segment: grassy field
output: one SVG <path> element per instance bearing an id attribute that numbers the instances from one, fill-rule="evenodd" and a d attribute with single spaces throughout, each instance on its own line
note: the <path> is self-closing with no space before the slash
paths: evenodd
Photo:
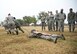
<path id="1" fill-rule="evenodd" d="M 0 54 L 77 54 L 77 29 L 76 27 L 75 32 L 68 32 L 68 27 L 65 27 L 65 32 L 63 32 L 64 36 L 65 36 L 66 40 L 64 40 L 58 39 L 58 41 L 55 45 L 53 42 L 54 41 L 49 41 L 41 39 L 33 38 L 28 38 L 28 33 L 29 32 L 30 32 L 31 29 L 36 29 L 41 32 L 45 32 L 50 34 L 54 34 L 52 33 L 57 34 L 62 34 L 59 32 L 49 32 L 47 29 L 47 27 L 45 31 L 41 31 L 41 27 L 40 26 L 36 27 L 38 26 L 35 27 L 31 26 L 29 27 L 22 27 L 25 32 L 25 33 L 20 32 L 20 34 L 19 35 L 15 35 L 7 34 L 6 33 L 3 27 L 0 27 Z M 28 32 L 27 31 L 25 30 L 28 30 Z"/>

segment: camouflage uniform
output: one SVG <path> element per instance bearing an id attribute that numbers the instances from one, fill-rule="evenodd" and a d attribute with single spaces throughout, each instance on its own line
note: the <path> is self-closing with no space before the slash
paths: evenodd
<path id="1" fill-rule="evenodd" d="M 45 25 L 46 25 L 45 21 L 45 17 L 44 16 L 41 18 L 42 30 L 42 31 L 45 30 Z"/>
<path id="2" fill-rule="evenodd" d="M 48 40 L 53 40 L 55 44 L 56 43 L 57 43 L 58 38 L 65 40 L 65 38 L 63 34 L 59 35 L 55 34 L 50 34 L 38 32 L 34 29 L 32 30 L 31 31 L 31 32 L 29 36 L 29 38 L 40 38 Z"/>
<path id="3" fill-rule="evenodd" d="M 56 27 L 56 31 L 58 31 L 58 26 L 59 16 L 58 12 L 56 12 L 55 17 Z"/>
<path id="4" fill-rule="evenodd" d="M 14 19 L 14 20 L 16 27 L 16 29 L 18 29 L 24 33 L 24 32 L 21 27 L 20 22 L 16 20 L 15 16 Z"/>
<path id="5" fill-rule="evenodd" d="M 50 29 L 49 26 L 50 28 L 49 23 L 49 16 L 46 17 L 48 29 L 49 31 Z"/>
<path id="6" fill-rule="evenodd" d="M 75 20 L 77 23 L 77 11 L 75 14 Z"/>
<path id="7" fill-rule="evenodd" d="M 55 26 L 54 22 L 55 22 L 53 13 L 52 15 L 49 15 L 49 31 L 55 30 Z"/>
<path id="8" fill-rule="evenodd" d="M 64 21 L 66 18 L 66 17 L 65 13 L 59 13 L 59 30 L 60 32 L 64 32 Z"/>
<path id="9" fill-rule="evenodd" d="M 69 27 L 69 32 L 73 31 L 74 33 L 75 27 L 75 13 L 74 12 L 70 12 L 69 14 L 68 12 L 68 20 L 67 18 Z M 71 10 L 71 9 L 70 8 L 70 10 Z"/>
<path id="10" fill-rule="evenodd" d="M 9 13 L 7 18 L 6 16 L 6 20 L 8 21 L 8 26 L 9 24 L 10 29 L 14 29 L 15 28 L 15 24 L 13 16 L 12 17 Z"/>

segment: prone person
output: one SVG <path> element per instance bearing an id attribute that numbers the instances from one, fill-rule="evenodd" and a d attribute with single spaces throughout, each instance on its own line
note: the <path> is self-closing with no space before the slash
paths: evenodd
<path id="1" fill-rule="evenodd" d="M 39 32 L 34 29 L 30 31 L 32 32 L 31 33 L 29 37 L 30 38 L 40 38 L 48 40 L 53 40 L 55 44 L 56 42 L 57 44 L 57 39 L 60 38 L 64 40 L 65 40 L 65 38 L 63 34 L 59 35 L 55 34 L 51 34 L 43 33 Z"/>

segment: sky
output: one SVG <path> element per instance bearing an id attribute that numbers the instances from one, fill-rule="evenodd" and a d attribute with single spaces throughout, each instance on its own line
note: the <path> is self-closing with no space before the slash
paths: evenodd
<path id="1" fill-rule="evenodd" d="M 68 13 L 70 8 L 73 8 L 75 13 L 77 10 L 77 5 L 76 7 L 77 3 L 76 5 L 77 1 L 77 0 L 0 0 L 0 22 L 4 20 L 5 18 L 6 16 L 7 18 L 8 13 L 12 13 L 10 14 L 18 19 L 21 19 L 25 16 L 35 16 L 33 15 L 37 16 L 39 12 L 44 11 L 48 12 L 46 11 L 52 11 L 53 13 L 54 15 L 55 13 L 55 11 L 58 10 L 60 12 L 61 9 L 64 9 L 64 14 L 65 12 L 67 16 L 67 12 Z M 67 23 L 67 20 L 65 20 L 65 23 Z"/>

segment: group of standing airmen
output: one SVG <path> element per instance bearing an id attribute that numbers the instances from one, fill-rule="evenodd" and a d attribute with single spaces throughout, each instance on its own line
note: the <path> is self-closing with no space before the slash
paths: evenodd
<path id="1" fill-rule="evenodd" d="M 53 11 L 48 11 L 48 15 L 45 17 L 42 16 L 41 20 L 42 24 L 42 30 L 45 30 L 45 24 L 47 23 L 45 23 L 47 20 L 48 30 L 51 31 L 57 31 L 64 32 L 64 22 L 66 18 L 66 15 L 63 11 L 63 10 L 62 8 L 59 14 L 57 9 L 56 12 L 55 16 L 52 12 Z M 68 15 L 67 16 L 68 16 L 67 19 L 69 27 L 69 32 L 74 32 L 75 28 L 75 22 L 77 22 L 77 11 L 76 13 L 72 11 L 74 10 L 71 8 L 70 7 Z M 56 26 L 56 27 L 55 28 L 55 26 Z"/>

